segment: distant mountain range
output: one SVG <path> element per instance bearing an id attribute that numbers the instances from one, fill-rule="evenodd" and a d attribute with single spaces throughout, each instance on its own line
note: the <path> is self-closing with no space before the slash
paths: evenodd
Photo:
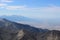
<path id="1" fill-rule="evenodd" d="M 53 23 L 59 24 L 60 22 L 60 18 L 56 18 L 50 19 L 52 18 L 49 19 L 45 18 L 47 19 L 43 18 L 38 19 L 26 17 L 22 16 L 14 15 L 9 16 L 3 15 L 4 16 L 0 16 L 0 18 L 4 18 L 10 20 L 11 21 L 18 22 L 16 21 L 20 22 L 18 21 L 22 22 L 20 21 L 29 22 L 33 22 L 42 23 L 46 22 L 44 23 L 55 24 Z"/>
<path id="2" fill-rule="evenodd" d="M 31 18 L 26 17 L 22 16 L 13 15 L 9 16 L 3 16 L 5 15 L 1 16 L 0 17 L 0 18 L 4 18 L 9 20 L 12 21 L 17 22 L 18 21 L 22 21 L 33 22 L 38 22 L 38 20 Z"/>
<path id="3" fill-rule="evenodd" d="M 60 30 L 60 19 L 59 18 L 49 19 L 35 19 L 22 16 L 12 15 L 10 16 L 0 16 L 0 18 L 4 18 L 14 22 L 25 24 L 27 24 L 38 28 L 42 28 L 53 29 Z"/>

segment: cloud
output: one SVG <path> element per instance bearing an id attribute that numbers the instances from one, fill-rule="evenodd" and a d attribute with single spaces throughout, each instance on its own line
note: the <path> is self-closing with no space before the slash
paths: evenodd
<path id="1" fill-rule="evenodd" d="M 8 4 L 4 2 L 14 2 L 11 0 L 0 0 L 0 8 L 6 8 Z"/>
<path id="2" fill-rule="evenodd" d="M 11 0 L 1 0 L 1 2 L 14 2 Z"/>
<path id="3" fill-rule="evenodd" d="M 25 6 L 7 6 L 6 9 L 9 10 L 24 10 L 25 8 Z"/>
<path id="4" fill-rule="evenodd" d="M 47 12 L 60 12 L 59 9 L 60 11 L 60 7 L 58 6 L 55 6 L 51 7 L 45 7 L 33 8 L 26 8 L 27 10 L 36 11 Z"/>
<path id="5" fill-rule="evenodd" d="M 0 8 L 2 6 L 6 6 L 8 4 L 4 4 L 0 3 Z"/>
<path id="6" fill-rule="evenodd" d="M 4 8 L 7 4 L 1 3 L 0 4 L 0 8 Z"/>
<path id="7" fill-rule="evenodd" d="M 60 7 L 58 6 L 44 7 L 35 8 L 31 8 L 24 6 L 7 6 L 6 9 L 9 10 L 19 10 L 30 11 L 35 11 L 40 12 L 38 11 L 43 12 L 60 12 L 59 9 L 60 11 Z"/>
<path id="8" fill-rule="evenodd" d="M 0 8 L 2 6 L 6 8 L 4 9 L 11 10 L 22 10 L 27 11 L 31 11 L 35 12 L 33 11 L 38 12 L 60 12 L 59 9 L 60 11 L 60 6 L 51 5 L 49 6 L 43 7 L 39 7 L 31 8 L 25 5 L 19 6 L 21 5 L 15 6 L 8 6 L 7 4 L 1 3 L 0 4 Z"/>

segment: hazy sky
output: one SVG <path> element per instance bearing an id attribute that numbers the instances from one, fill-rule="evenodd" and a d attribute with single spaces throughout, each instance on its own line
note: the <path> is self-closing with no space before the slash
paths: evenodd
<path id="1" fill-rule="evenodd" d="M 20 15 L 33 18 L 60 18 L 60 0 L 0 0 L 0 15 Z"/>

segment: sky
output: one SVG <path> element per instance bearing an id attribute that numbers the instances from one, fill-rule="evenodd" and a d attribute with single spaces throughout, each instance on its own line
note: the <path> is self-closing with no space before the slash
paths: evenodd
<path id="1" fill-rule="evenodd" d="M 31 18 L 39 18 L 37 19 L 42 18 L 60 18 L 60 0 L 0 0 L 0 16 L 5 15 L 9 16 L 10 15 L 20 15 Z"/>

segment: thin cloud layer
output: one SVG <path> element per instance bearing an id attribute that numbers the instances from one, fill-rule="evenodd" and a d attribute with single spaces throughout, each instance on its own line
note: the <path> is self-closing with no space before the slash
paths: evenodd
<path id="1" fill-rule="evenodd" d="M 1 0 L 1 2 L 14 2 L 11 0 Z"/>
<path id="2" fill-rule="evenodd" d="M 7 5 L 8 4 L 4 4 L 0 3 L 0 7 L 3 7 Z"/>
<path id="3" fill-rule="evenodd" d="M 43 12 L 60 12 L 59 9 L 60 11 L 60 7 L 59 6 L 49 7 L 45 7 L 33 8 L 28 7 L 24 6 L 6 6 L 6 9 L 9 10 L 21 10 L 28 11 L 32 11 Z"/>
<path id="4" fill-rule="evenodd" d="M 9 10 L 24 10 L 25 8 L 25 6 L 6 6 L 6 9 Z"/>
<path id="5" fill-rule="evenodd" d="M 20 5 L 18 6 L 9 6 L 6 4 L 2 4 L 1 2 L 0 6 L 2 6 L 6 8 L 8 10 L 17 10 L 21 9 L 22 10 L 23 9 L 29 11 L 27 10 L 32 11 L 37 11 L 48 12 L 54 12 L 58 11 L 59 13 L 60 7 L 59 6 L 55 6 L 49 7 L 41 7 L 37 8 L 36 6 L 36 8 L 32 8 L 24 6 L 25 5 L 21 6 Z"/>

